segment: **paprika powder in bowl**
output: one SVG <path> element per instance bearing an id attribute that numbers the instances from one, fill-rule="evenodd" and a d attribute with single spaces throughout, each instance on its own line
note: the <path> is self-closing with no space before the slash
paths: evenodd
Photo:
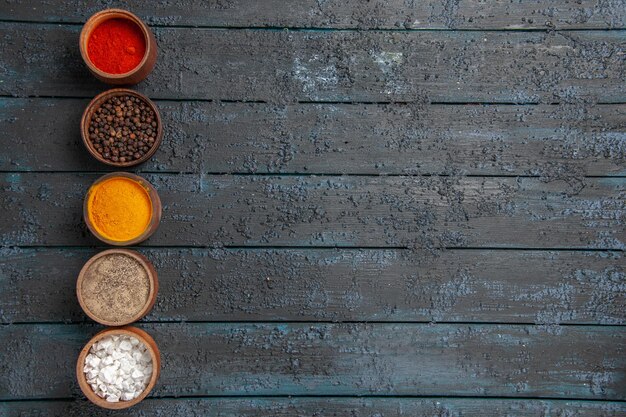
<path id="1" fill-rule="evenodd" d="M 83 211 L 83 216 L 88 229 L 100 240 L 105 243 L 116 246 L 134 245 L 145 240 L 155 232 L 160 222 L 162 207 L 160 199 L 154 187 L 143 178 L 133 174 L 122 172 L 115 172 L 103 176 L 94 182 L 87 192 L 84 202 Z"/>
<path id="2" fill-rule="evenodd" d="M 163 127 L 161 118 L 157 107 L 148 97 L 133 90 L 122 88 L 115 88 L 104 92 L 95 97 L 86 108 L 81 119 L 81 136 L 84 144 L 89 152 L 99 161 L 108 165 L 120 168 L 124 168 L 141 164 L 154 155 L 161 143 L 163 135 Z"/>
<path id="3" fill-rule="evenodd" d="M 135 15 L 125 10 L 119 9 L 106 9 L 95 14 L 89 18 L 81 31 L 79 45 L 82 58 L 93 75 L 103 82 L 116 85 L 125 85 L 138 83 L 147 77 L 154 67 L 157 55 L 156 40 L 153 33 L 145 23 Z"/>

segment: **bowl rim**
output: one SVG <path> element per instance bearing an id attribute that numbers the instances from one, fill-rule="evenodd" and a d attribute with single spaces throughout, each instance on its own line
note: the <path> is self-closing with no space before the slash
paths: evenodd
<path id="1" fill-rule="evenodd" d="M 116 80 L 129 77 L 137 73 L 146 63 L 150 54 L 152 46 L 150 40 L 150 34 L 148 26 L 137 16 L 128 10 L 116 8 L 108 8 L 95 13 L 86 21 L 81 30 L 79 41 L 79 46 L 81 55 L 84 61 L 91 71 L 102 77 Z M 90 36 L 94 29 L 104 22 L 115 18 L 119 18 L 129 20 L 139 27 L 142 32 L 146 48 L 145 53 L 139 64 L 128 72 L 120 74 L 109 73 L 101 70 L 90 60 L 87 48 Z"/>
<path id="2" fill-rule="evenodd" d="M 99 332 L 90 339 L 80 352 L 77 360 L 76 369 L 76 375 L 80 389 L 88 400 L 100 407 L 108 409 L 124 409 L 135 405 L 144 399 L 154 387 L 160 374 L 160 352 L 154 340 L 148 333 L 143 330 L 133 326 L 125 326 L 123 327 L 113 327 L 105 329 Z M 109 335 L 124 335 L 136 337 L 146 346 L 151 355 L 153 366 L 152 374 L 147 386 L 141 394 L 132 400 L 126 401 L 120 401 L 116 403 L 106 401 L 106 399 L 99 397 L 91 388 L 83 371 L 86 356 L 87 356 L 92 345 L 96 342 Z"/>
<path id="3" fill-rule="evenodd" d="M 163 125 L 160 113 L 155 103 L 145 95 L 129 88 L 112 88 L 99 94 L 92 99 L 83 112 L 80 125 L 82 141 L 90 154 L 100 162 L 113 167 L 120 168 L 132 167 L 143 163 L 152 157 L 160 146 L 162 142 L 163 134 Z M 116 162 L 108 160 L 101 156 L 95 149 L 89 138 L 89 128 L 91 118 L 95 112 L 104 102 L 110 98 L 124 95 L 131 95 L 146 102 L 155 115 L 155 120 L 157 124 L 157 132 L 154 144 L 141 158 L 127 162 Z"/>
<path id="4" fill-rule="evenodd" d="M 150 261 L 143 255 L 136 251 L 123 248 L 113 248 L 98 253 L 90 258 L 83 266 L 78 276 L 76 284 L 76 292 L 79 303 L 85 314 L 98 323 L 108 326 L 123 326 L 134 322 L 142 318 L 151 310 L 154 305 L 158 291 L 158 276 L 156 270 Z M 147 273 L 150 286 L 147 300 L 141 310 L 126 320 L 119 322 L 105 320 L 99 317 L 90 310 L 87 306 L 83 296 L 82 286 L 87 272 L 90 266 L 99 259 L 112 254 L 122 254 L 130 257 L 138 261 Z"/>
<path id="5" fill-rule="evenodd" d="M 89 188 L 85 196 L 83 204 L 83 218 L 86 225 L 89 230 L 96 238 L 105 243 L 114 246 L 128 246 L 137 244 L 149 238 L 155 232 L 159 225 L 162 213 L 162 204 L 158 193 L 152 184 L 143 177 L 127 172 L 116 171 L 104 175 L 95 180 Z M 89 198 L 96 185 L 115 177 L 123 177 L 134 181 L 143 187 L 149 195 L 152 208 L 152 215 L 148 225 L 142 234 L 132 239 L 125 241 L 118 241 L 112 240 L 100 234 L 89 218 Z"/>

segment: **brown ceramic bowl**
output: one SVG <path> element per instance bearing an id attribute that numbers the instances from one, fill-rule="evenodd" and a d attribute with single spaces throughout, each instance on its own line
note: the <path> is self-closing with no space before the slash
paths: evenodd
<path id="1" fill-rule="evenodd" d="M 81 351 L 77 360 L 76 373 L 77 379 L 80 387 L 87 399 L 98 406 L 108 409 L 122 409 L 130 407 L 138 403 L 144 399 L 154 387 L 159 376 L 160 372 L 160 352 L 153 338 L 146 332 L 138 328 L 129 326 L 118 328 L 108 328 L 96 334 L 84 347 Z M 88 382 L 83 370 L 86 356 L 87 356 L 92 345 L 108 335 L 124 335 L 136 337 L 146 346 L 152 358 L 153 370 L 151 378 L 147 386 L 141 394 L 136 398 L 130 401 L 108 402 L 103 398 L 99 397 L 92 389 Z"/>
<path id="2" fill-rule="evenodd" d="M 148 181 L 141 177 L 130 173 L 122 172 L 114 172 L 105 175 L 96 180 L 89 189 L 85 197 L 83 207 L 83 218 L 88 228 L 94 236 L 103 242 L 115 246 L 126 246 L 138 244 L 149 238 L 156 230 L 160 222 L 162 211 L 162 203 L 156 190 Z M 112 240 L 102 235 L 92 223 L 89 217 L 89 203 L 90 195 L 96 185 L 107 180 L 116 177 L 123 177 L 135 181 L 145 189 L 149 196 L 152 204 L 152 217 L 147 227 L 142 234 L 132 239 L 125 241 L 120 241 Z"/>
<path id="3" fill-rule="evenodd" d="M 157 55 L 157 47 L 154 35 L 148 26 L 139 18 L 131 12 L 121 9 L 106 9 L 95 14 L 89 18 L 83 27 L 80 36 L 79 44 L 81 55 L 88 68 L 93 75 L 100 80 L 106 83 L 114 85 L 129 85 L 136 84 L 145 79 L 155 66 Z M 87 51 L 87 46 L 91 33 L 97 26 L 105 21 L 113 18 L 129 20 L 135 24 L 143 33 L 146 46 L 146 52 L 141 62 L 133 69 L 127 73 L 115 74 L 105 72 L 97 68 L 90 60 Z"/>
<path id="4" fill-rule="evenodd" d="M 142 94 L 130 89 L 118 88 L 108 90 L 98 95 L 88 104 L 83 113 L 80 127 L 82 140 L 89 153 L 99 161 L 107 165 L 121 168 L 125 168 L 138 165 L 146 161 L 153 156 L 162 142 L 163 132 L 163 126 L 160 114 L 157 107 L 149 98 Z M 89 138 L 89 127 L 92 116 L 100 107 L 104 102 L 113 97 L 125 95 L 133 96 L 140 99 L 146 103 L 155 114 L 157 126 L 157 133 L 155 141 L 150 150 L 139 159 L 127 162 L 113 162 L 102 157 L 95 149 Z"/>
<path id="5" fill-rule="evenodd" d="M 155 303 L 158 291 L 158 279 L 156 270 L 150 261 L 145 256 L 135 251 L 121 248 L 119 249 L 111 249 L 100 252 L 88 260 L 80 271 L 77 281 L 76 290 L 78 301 L 83 310 L 90 318 L 99 323 L 108 326 L 123 326 L 134 322 L 142 318 L 151 310 Z M 143 267 L 147 274 L 150 286 L 147 300 L 141 309 L 136 314 L 121 321 L 110 321 L 100 317 L 89 309 L 87 304 L 83 296 L 83 284 L 87 273 L 90 267 L 98 260 L 112 254 L 124 255 L 134 259 Z"/>

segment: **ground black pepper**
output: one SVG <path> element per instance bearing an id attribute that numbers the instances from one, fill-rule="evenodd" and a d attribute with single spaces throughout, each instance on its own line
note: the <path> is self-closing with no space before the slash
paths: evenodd
<path id="1" fill-rule="evenodd" d="M 158 126 L 155 114 L 147 103 L 140 98 L 129 95 L 108 98 L 93 114 L 88 126 L 89 140 L 95 150 L 106 160 L 119 163 L 131 162 L 142 158 L 156 143 Z"/>
<path id="2" fill-rule="evenodd" d="M 147 272 L 140 262 L 132 257 L 125 254 L 108 254 L 98 259 L 90 265 L 86 272 L 80 289 L 83 300 L 87 309 L 98 318 L 111 322 L 122 322 L 137 315 L 145 306 L 148 301 L 151 286 L 149 277 Z"/>

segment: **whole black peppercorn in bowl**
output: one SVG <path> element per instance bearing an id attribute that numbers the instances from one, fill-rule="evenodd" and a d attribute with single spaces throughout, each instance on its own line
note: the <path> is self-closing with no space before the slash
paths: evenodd
<path id="1" fill-rule="evenodd" d="M 144 95 L 132 90 L 119 88 L 106 91 L 95 97 L 89 104 L 85 110 L 81 121 L 81 133 L 84 144 L 92 155 L 101 162 L 111 166 L 120 167 L 128 167 L 140 164 L 149 159 L 157 150 L 162 140 L 163 132 L 162 122 L 156 105 Z"/>

